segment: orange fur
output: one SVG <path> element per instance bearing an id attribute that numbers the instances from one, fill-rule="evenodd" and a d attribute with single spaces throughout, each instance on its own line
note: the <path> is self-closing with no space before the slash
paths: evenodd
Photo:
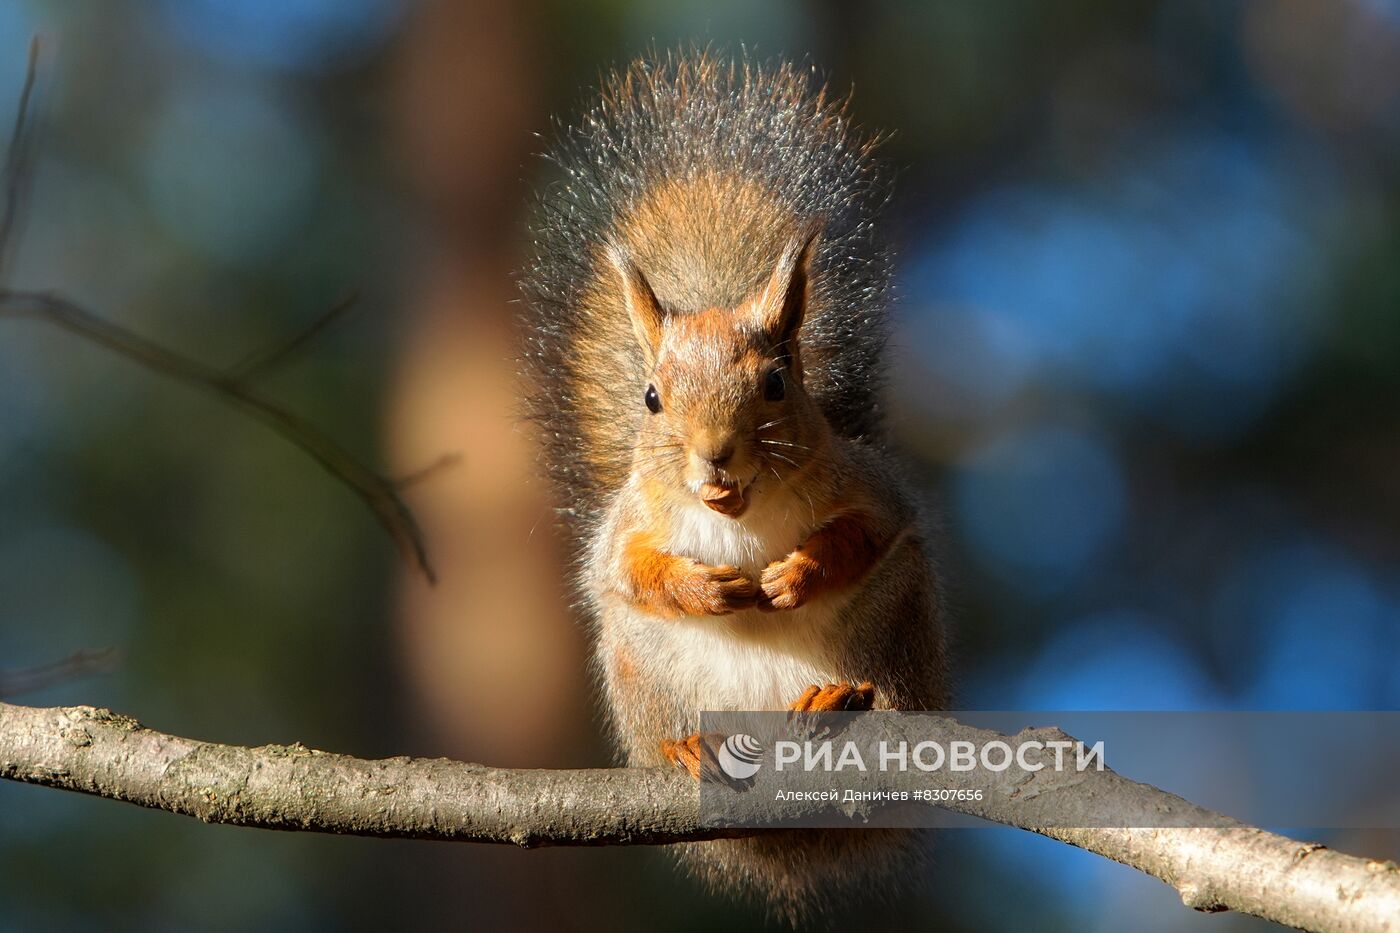
<path id="1" fill-rule="evenodd" d="M 619 647 L 614 650 L 612 660 L 614 672 L 618 682 L 629 685 L 635 682 L 637 675 L 636 663 L 629 650 L 623 647 Z"/>
<path id="2" fill-rule="evenodd" d="M 754 606 L 757 588 L 753 581 L 733 567 L 716 567 L 664 552 L 656 547 L 656 536 L 640 531 L 631 536 L 622 553 L 622 561 L 634 604 L 658 615 L 673 617 L 687 615 L 722 615 Z"/>
<path id="3" fill-rule="evenodd" d="M 845 512 L 826 524 L 786 557 L 769 565 L 762 574 L 758 604 L 760 609 L 783 610 L 796 608 L 825 593 L 841 589 L 859 582 L 886 552 L 890 543 L 887 536 L 881 535 L 869 517 L 862 513 Z"/>
<path id="4" fill-rule="evenodd" d="M 715 305 L 715 298 L 732 307 L 762 287 L 764 270 L 754 266 L 751 255 L 777 254 L 794 225 L 794 215 L 757 182 L 719 169 L 701 169 L 690 175 L 664 180 L 655 185 L 638 204 L 619 219 L 620 239 L 647 274 L 666 308 L 691 314 Z M 710 268 L 725 271 L 718 279 L 711 275 L 704 284 L 712 299 L 708 302 L 698 301 L 700 290 L 693 280 L 693 269 L 680 264 L 686 256 L 697 258 Z M 706 235 L 709 230 L 731 226 L 737 222 L 744 225 L 745 237 L 723 242 Z"/>

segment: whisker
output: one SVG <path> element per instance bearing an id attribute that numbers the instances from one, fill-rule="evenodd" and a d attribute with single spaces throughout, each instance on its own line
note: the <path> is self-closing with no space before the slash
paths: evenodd
<path id="1" fill-rule="evenodd" d="M 794 460 L 786 456 L 775 451 L 769 451 L 768 455 L 788 464 L 796 468 L 800 465 Z"/>
<path id="2" fill-rule="evenodd" d="M 769 438 L 759 438 L 760 444 L 788 447 L 808 451 L 812 450 L 808 446 L 791 442 L 787 442 Z"/>

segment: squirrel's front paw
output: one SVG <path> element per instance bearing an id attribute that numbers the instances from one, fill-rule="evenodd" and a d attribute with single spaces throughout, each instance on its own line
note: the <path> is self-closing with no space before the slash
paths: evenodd
<path id="1" fill-rule="evenodd" d="M 683 612 L 690 615 L 723 615 L 754 606 L 758 589 L 754 581 L 737 568 L 730 566 L 712 566 L 695 563 L 677 588 L 677 600 Z"/>
<path id="2" fill-rule="evenodd" d="M 805 604 L 815 595 L 815 585 L 820 575 L 820 566 L 814 559 L 800 551 L 795 551 L 783 559 L 769 564 L 762 573 L 760 583 L 761 596 L 758 601 L 758 608 L 768 611 L 790 610 Z"/>

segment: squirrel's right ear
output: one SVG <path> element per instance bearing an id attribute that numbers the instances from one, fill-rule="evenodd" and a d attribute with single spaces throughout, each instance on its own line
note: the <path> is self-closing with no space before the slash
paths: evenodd
<path id="1" fill-rule="evenodd" d="M 645 355 L 648 367 L 654 365 L 656 353 L 661 342 L 664 319 L 664 313 L 651 287 L 642 272 L 622 248 L 611 243 L 606 250 L 609 259 L 619 275 L 625 304 L 637 339 Z"/>

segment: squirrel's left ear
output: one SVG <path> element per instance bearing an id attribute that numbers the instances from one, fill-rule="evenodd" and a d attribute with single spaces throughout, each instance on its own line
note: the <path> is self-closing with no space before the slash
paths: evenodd
<path id="1" fill-rule="evenodd" d="M 760 325 L 776 345 L 787 345 L 787 353 L 795 355 L 797 350 L 796 337 L 805 315 L 813 269 L 813 263 L 820 232 L 819 226 L 813 225 L 792 239 L 783 251 L 768 283 L 754 305 Z"/>

